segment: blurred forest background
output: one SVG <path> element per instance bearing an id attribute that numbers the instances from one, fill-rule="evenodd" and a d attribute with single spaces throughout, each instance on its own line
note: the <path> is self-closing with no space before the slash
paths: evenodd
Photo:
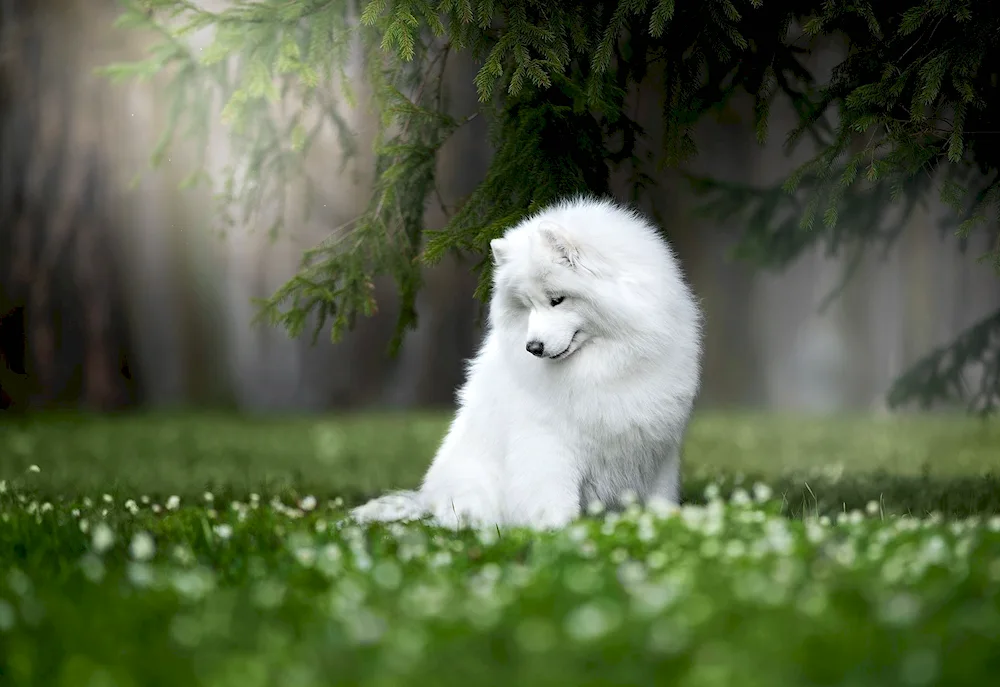
<path id="1" fill-rule="evenodd" d="M 213 198 L 204 190 L 178 190 L 189 169 L 181 155 L 207 154 L 211 169 L 222 169 L 232 161 L 223 131 L 214 132 L 205 151 L 184 150 L 153 172 L 147 162 L 168 117 L 162 79 L 114 85 L 93 70 L 112 61 L 139 59 L 144 35 L 112 28 L 117 6 L 112 0 L 0 0 L 0 408 L 80 407 L 104 410 L 131 407 L 218 406 L 250 411 L 447 407 L 479 340 L 472 262 L 451 258 L 429 270 L 418 303 L 420 322 L 395 359 L 385 354 L 395 323 L 393 283 L 379 284 L 380 313 L 359 323 L 341 343 L 292 339 L 282 330 L 250 325 L 256 311 L 250 299 L 268 297 L 295 272 L 303 251 L 363 210 L 371 187 L 369 152 L 375 123 L 361 100 L 348 123 L 357 133 L 357 156 L 342 166 L 340 142 L 332 131 L 312 149 L 306 165 L 325 182 L 318 205 L 323 209 L 272 240 L 265 223 L 221 233 L 212 229 Z M 822 412 L 883 410 L 887 387 L 908 365 L 1000 306 L 1000 283 L 989 265 L 975 263 L 986 245 L 969 245 L 966 254 L 940 221 L 944 213 L 934 194 L 917 210 L 891 252 L 870 254 L 845 292 L 821 312 L 819 305 L 844 275 L 845 259 L 813 251 L 781 273 L 764 272 L 728 258 L 736 229 L 700 218 L 696 198 L 678 171 L 665 171 L 642 206 L 663 224 L 707 313 L 706 353 L 701 406 Z M 784 133 L 797 122 L 793 112 L 774 106 L 768 145 L 759 146 L 752 135 L 749 99 L 700 126 L 700 153 L 688 171 L 734 181 L 770 182 L 782 178 L 810 152 L 791 159 L 782 148 Z M 482 117 L 463 127 L 446 145 L 438 164 L 444 206 L 451 206 L 478 184 L 491 157 Z M 475 65 L 455 54 L 446 69 L 451 108 L 463 116 L 476 110 Z M 655 142 L 661 115 L 655 99 L 635 92 L 630 105 Z M 837 44 L 813 56 L 818 71 L 838 61 Z M 429 203 L 428 225 L 443 224 L 443 210 Z M 624 178 L 616 191 L 626 198 Z"/>

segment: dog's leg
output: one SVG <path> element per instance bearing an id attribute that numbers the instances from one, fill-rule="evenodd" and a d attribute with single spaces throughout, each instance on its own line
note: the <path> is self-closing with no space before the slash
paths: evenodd
<path id="1" fill-rule="evenodd" d="M 579 517 L 581 513 L 580 501 L 581 468 L 570 446 L 558 437 L 549 435 L 545 432 L 525 427 L 516 441 L 512 443 L 506 463 L 509 473 L 505 493 L 508 504 L 508 517 L 510 524 L 524 526 L 537 530 L 548 530 L 562 528 Z"/>
<path id="2" fill-rule="evenodd" d="M 680 453 L 680 448 L 677 444 L 672 442 L 666 450 L 666 459 L 661 463 L 648 498 L 649 501 L 660 501 L 672 506 L 679 506 L 680 499 L 681 479 L 680 468 L 681 464 Z"/>
<path id="3" fill-rule="evenodd" d="M 428 471 L 420 490 L 421 497 L 435 523 L 442 527 L 456 530 L 466 527 L 490 527 L 503 524 L 504 516 L 500 495 L 500 477 L 494 470 L 488 454 L 472 452 L 460 455 L 453 453 L 449 445 L 445 445 Z M 476 444 L 463 446 L 468 449 L 476 449 Z M 462 446 L 463 442 L 457 442 L 455 446 Z"/>
<path id="4" fill-rule="evenodd" d="M 396 491 L 385 494 L 351 510 L 350 514 L 353 519 L 359 523 L 405 521 L 417 520 L 428 515 L 427 510 L 419 493 L 415 491 Z"/>

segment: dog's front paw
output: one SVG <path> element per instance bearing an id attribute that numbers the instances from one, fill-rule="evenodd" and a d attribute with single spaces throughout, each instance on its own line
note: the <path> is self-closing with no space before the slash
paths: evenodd
<path id="1" fill-rule="evenodd" d="M 468 528 L 477 529 L 485 527 L 493 527 L 500 524 L 500 518 L 482 503 L 474 499 L 460 498 L 435 501 L 429 502 L 428 507 L 434 524 L 440 527 L 452 530 L 459 530 Z"/>
<path id="2" fill-rule="evenodd" d="M 543 509 L 535 513 L 528 519 L 527 526 L 538 531 L 543 531 L 561 529 L 573 522 L 579 517 L 579 508 L 550 508 Z"/>
<path id="3" fill-rule="evenodd" d="M 392 492 L 374 499 L 361 506 L 355 508 L 350 511 L 350 516 L 358 523 L 407 521 L 417 520 L 429 515 L 417 492 Z"/>

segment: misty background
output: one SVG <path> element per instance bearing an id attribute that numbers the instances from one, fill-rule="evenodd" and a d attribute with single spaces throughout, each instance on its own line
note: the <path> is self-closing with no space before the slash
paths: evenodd
<path id="1" fill-rule="evenodd" d="M 250 325 L 256 311 L 250 299 L 268 296 L 295 272 L 303 251 L 363 211 L 371 184 L 371 145 L 375 122 L 362 97 L 349 116 L 359 154 L 344 165 L 338 137 L 328 129 L 306 163 L 320 185 L 316 211 L 271 241 L 266 222 L 217 232 L 214 201 L 207 189 L 178 190 L 199 151 L 180 141 L 161 168 L 151 171 L 147 160 L 168 120 L 164 78 L 115 85 L 92 71 L 109 62 L 142 58 L 148 35 L 112 28 L 116 3 L 104 0 L 24 3 L 0 0 L 0 363 L 0 404 L 34 409 L 79 406 L 102 410 L 129 407 L 223 406 L 248 411 L 289 412 L 449 406 L 479 339 L 480 306 L 473 298 L 475 256 L 448 259 L 428 272 L 418 302 L 419 328 L 409 333 L 397 358 L 386 355 L 396 316 L 394 284 L 378 281 L 379 311 L 336 344 L 290 339 L 284 330 Z M 705 365 L 699 406 L 808 412 L 881 411 L 889 384 L 906 367 L 1000 305 L 1000 283 L 990 266 L 974 260 L 987 247 L 972 240 L 964 254 L 951 231 L 939 225 L 946 212 L 934 196 L 916 210 L 895 246 L 885 254 L 871 252 L 844 293 L 820 313 L 819 305 L 841 279 L 848 259 L 815 249 L 781 273 L 765 272 L 727 257 L 739 229 L 699 218 L 696 198 L 677 171 L 661 172 L 641 207 L 663 225 L 706 312 Z M 755 143 L 748 99 L 699 128 L 699 153 L 690 171 L 733 181 L 765 183 L 782 178 L 810 153 L 806 147 L 790 158 L 782 146 L 795 114 L 776 104 L 767 145 Z M 458 130 L 439 156 L 438 179 L 444 206 L 453 206 L 481 180 L 490 160 L 486 122 L 481 116 Z M 458 53 L 449 62 L 446 75 L 452 109 L 463 117 L 476 110 L 475 65 Z M 662 114 L 655 99 L 638 90 L 630 101 L 655 148 Z M 208 165 L 216 171 L 235 161 L 221 124 L 209 138 Z M 429 227 L 442 226 L 445 214 L 436 200 L 426 206 Z M 816 69 L 835 63 L 837 45 L 814 56 Z M 627 199 L 627 176 L 616 176 L 616 195 Z M 207 44 L 211 36 L 194 36 L 195 46 Z"/>

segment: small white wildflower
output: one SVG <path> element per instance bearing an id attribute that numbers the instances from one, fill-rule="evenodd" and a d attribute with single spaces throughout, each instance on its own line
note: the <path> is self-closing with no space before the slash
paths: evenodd
<path id="1" fill-rule="evenodd" d="M 80 562 L 81 569 L 85 577 L 91 582 L 96 583 L 103 579 L 105 572 L 105 568 L 103 563 L 99 557 L 92 553 L 88 553 L 83 556 Z"/>
<path id="2" fill-rule="evenodd" d="M 316 507 L 317 503 L 315 497 L 311 495 L 307 495 L 299 502 L 299 506 L 301 510 L 306 511 L 312 511 Z"/>
<path id="3" fill-rule="evenodd" d="M 5 494 L 7 490 L 7 484 L 6 480 L 0 480 L 0 495 Z"/>
<path id="4" fill-rule="evenodd" d="M 1000 516 L 992 516 L 987 523 L 987 528 L 991 531 L 996 532 L 1000 531 Z"/>
<path id="5" fill-rule="evenodd" d="M 83 506 L 86 508 L 91 508 L 93 504 L 92 500 L 88 497 L 84 497 L 82 501 Z"/>
<path id="6" fill-rule="evenodd" d="M 304 567 L 311 567 L 315 562 L 317 553 L 315 548 L 311 546 L 301 546 L 294 549 L 294 554 L 300 565 Z"/>
<path id="7" fill-rule="evenodd" d="M 668 561 L 668 557 L 666 553 L 660 550 L 657 550 L 650 553 L 646 561 L 646 565 L 652 570 L 658 570 L 664 568 Z"/>
<path id="8" fill-rule="evenodd" d="M 742 540 L 736 539 L 732 539 L 726 545 L 724 551 L 725 555 L 729 558 L 740 558 L 746 554 L 746 545 Z"/>
<path id="9" fill-rule="evenodd" d="M 133 561 L 128 564 L 126 573 L 131 583 L 137 587 L 148 587 L 153 583 L 154 579 L 153 569 L 149 564 L 138 561 Z"/>
<path id="10" fill-rule="evenodd" d="M 185 546 L 181 545 L 175 545 L 172 550 L 171 554 L 173 559 L 178 563 L 182 565 L 189 565 L 195 561 L 195 558 L 193 552 Z"/>
<path id="11" fill-rule="evenodd" d="M 152 536 L 146 532 L 140 531 L 133 536 L 130 546 L 130 553 L 133 559 L 140 561 L 146 561 L 153 557 L 155 550 L 155 544 Z"/>
<path id="12" fill-rule="evenodd" d="M 45 513 L 53 510 L 53 506 L 51 503 L 47 502 L 43 502 L 41 505 L 40 510 L 41 513 Z"/>
<path id="13" fill-rule="evenodd" d="M 214 495 L 210 492 L 206 491 L 203 495 L 203 500 L 208 503 L 210 503 L 214 502 Z"/>
<path id="14" fill-rule="evenodd" d="M 109 494 L 105 493 L 102 497 L 104 502 L 109 504 L 113 503 L 113 497 Z"/>
<path id="15" fill-rule="evenodd" d="M 0 598 L 0 632 L 5 632 L 11 630 L 15 623 L 15 614 L 13 606 L 8 602 Z"/>
<path id="16" fill-rule="evenodd" d="M 89 529 L 89 524 L 88 519 L 84 518 L 79 521 L 79 528 L 82 533 L 87 533 Z"/>
<path id="17" fill-rule="evenodd" d="M 569 613 L 565 620 L 564 628 L 567 635 L 578 642 L 587 642 L 601 638 L 614 629 L 621 623 L 621 611 L 611 604 L 601 604 L 590 602 Z"/>
<path id="18" fill-rule="evenodd" d="M 911 594 L 901 593 L 883 602 L 879 610 L 880 619 L 886 624 L 899 627 L 912 624 L 920 614 L 921 609 L 919 600 Z"/>
<path id="19" fill-rule="evenodd" d="M 647 510 L 655 517 L 659 519 L 665 519 L 677 513 L 679 509 L 676 504 L 665 498 L 657 496 L 652 496 L 647 503 Z"/>
<path id="20" fill-rule="evenodd" d="M 228 540 L 233 534 L 233 530 L 231 526 L 227 524 L 223 523 L 213 527 L 215 534 L 220 538 L 224 540 Z"/>
<path id="21" fill-rule="evenodd" d="M 644 581 L 646 578 L 646 570 L 642 563 L 635 561 L 626 561 L 618 566 L 617 574 L 620 581 L 626 587 L 632 586 Z"/>
<path id="22" fill-rule="evenodd" d="M 167 510 L 176 510 L 180 504 L 180 497 L 176 495 L 172 495 L 167 498 L 166 505 Z"/>
<path id="23" fill-rule="evenodd" d="M 79 519 L 80 513 L 79 509 L 75 508 L 74 507 L 71 511 L 72 516 Z"/>
<path id="24" fill-rule="evenodd" d="M 714 501 L 720 497 L 720 489 L 718 484 L 713 482 L 707 485 L 704 491 L 704 496 L 707 501 Z"/>
<path id="25" fill-rule="evenodd" d="M 92 546 L 97 553 L 102 553 L 108 550 L 113 545 L 115 538 L 114 534 L 110 527 L 105 522 L 100 522 L 94 528 L 92 536 Z"/>
<path id="26" fill-rule="evenodd" d="M 750 504 L 751 500 L 746 490 L 740 487 L 734 490 L 731 497 L 731 504 L 738 506 L 745 506 Z"/>
<path id="27" fill-rule="evenodd" d="M 766 484 L 758 482 L 753 485 L 754 499 L 759 503 L 763 503 L 769 501 L 773 494 L 771 487 Z"/>
<path id="28" fill-rule="evenodd" d="M 430 567 L 436 568 L 449 566 L 452 561 L 452 555 L 447 551 L 438 551 L 430 558 L 429 563 Z"/>
<path id="29" fill-rule="evenodd" d="M 575 543 L 579 543 L 587 539 L 588 533 L 587 527 L 582 523 L 577 523 L 570 526 L 566 531 L 566 535 L 569 540 Z"/>
<path id="30" fill-rule="evenodd" d="M 133 515 L 137 514 L 139 512 L 139 508 L 136 502 L 132 499 L 128 499 L 125 504 L 125 508 Z"/>
<path id="31" fill-rule="evenodd" d="M 376 565 L 373 570 L 372 576 L 376 584 L 385 589 L 392 590 L 397 589 L 402 581 L 402 572 L 398 565 L 391 560 L 383 560 Z"/>
<path id="32" fill-rule="evenodd" d="M 594 499 L 589 502 L 587 506 L 587 514 L 591 516 L 598 516 L 604 512 L 604 505 L 599 499 Z"/>
<path id="33" fill-rule="evenodd" d="M 34 473 L 38 473 L 40 472 L 40 468 L 37 464 L 33 464 L 28 467 L 28 472 Z"/>
<path id="34" fill-rule="evenodd" d="M 149 504 L 151 500 L 149 496 L 147 495 L 142 495 L 140 498 L 140 502 L 145 505 Z"/>
<path id="35" fill-rule="evenodd" d="M 161 505 L 155 503 L 151 505 L 151 509 L 154 514 L 159 514 L 162 510 Z"/>
<path id="36" fill-rule="evenodd" d="M 865 509 L 868 514 L 873 516 L 879 513 L 880 508 L 878 502 L 874 500 L 870 500 L 866 505 Z"/>

